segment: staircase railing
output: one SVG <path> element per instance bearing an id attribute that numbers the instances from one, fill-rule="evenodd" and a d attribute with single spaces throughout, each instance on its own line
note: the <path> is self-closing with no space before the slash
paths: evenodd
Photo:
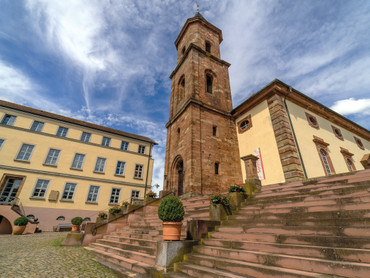
<path id="1" fill-rule="evenodd" d="M 25 216 L 26 217 L 24 209 L 22 204 L 19 198 L 15 197 L 11 203 L 11 210 L 12 210 L 17 213 L 17 214 L 21 216 Z M 37 218 L 33 219 L 27 217 L 27 218 L 31 224 L 37 224 L 39 223 Z"/>
<path id="2" fill-rule="evenodd" d="M 161 196 L 162 197 L 157 199 L 157 198 L 145 203 L 141 205 L 133 205 L 132 209 L 118 216 L 113 218 L 107 219 L 107 221 L 95 223 L 96 224 L 92 225 L 91 230 L 92 235 L 95 236 L 97 232 L 98 228 L 99 228 L 112 222 L 117 220 L 134 212 L 137 210 L 141 209 L 148 205 L 160 200 L 167 196 L 172 195 L 176 194 L 175 193 L 174 191 L 167 191 Z"/>

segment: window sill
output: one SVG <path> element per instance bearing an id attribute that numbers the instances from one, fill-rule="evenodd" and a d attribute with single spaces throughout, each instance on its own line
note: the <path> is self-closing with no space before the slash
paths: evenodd
<path id="1" fill-rule="evenodd" d="M 120 204 L 118 203 L 108 203 L 109 206 L 118 206 Z"/>
<path id="2" fill-rule="evenodd" d="M 47 164 L 43 164 L 43 166 L 50 167 L 58 168 L 57 167 L 57 165 Z"/>
<path id="3" fill-rule="evenodd" d="M 125 175 L 123 175 L 115 174 L 114 176 L 118 177 L 125 178 Z"/>
<path id="4" fill-rule="evenodd" d="M 27 163 L 30 164 L 30 161 L 28 160 L 26 160 L 14 159 L 15 162 Z"/>
<path id="5" fill-rule="evenodd" d="M 45 197 L 31 197 L 28 199 L 35 200 L 41 200 L 45 201 L 46 200 Z"/>
<path id="6" fill-rule="evenodd" d="M 134 179 L 139 180 L 143 180 L 143 178 L 139 177 L 134 177 Z"/>
<path id="7" fill-rule="evenodd" d="M 60 202 L 74 203 L 74 201 L 72 200 L 61 199 Z"/>
<path id="8" fill-rule="evenodd" d="M 86 201 L 85 204 L 98 205 L 98 202 L 92 202 Z"/>
<path id="9" fill-rule="evenodd" d="M 70 168 L 70 170 L 83 171 L 83 169 L 75 168 Z"/>
<path id="10" fill-rule="evenodd" d="M 105 172 L 92 171 L 94 172 L 92 173 L 98 174 L 105 175 Z"/>

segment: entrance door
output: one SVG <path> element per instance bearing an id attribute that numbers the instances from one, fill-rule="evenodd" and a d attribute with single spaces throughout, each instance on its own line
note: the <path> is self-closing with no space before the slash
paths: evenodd
<path id="1" fill-rule="evenodd" d="M 6 182 L 0 195 L 0 203 L 3 204 L 9 204 L 13 201 L 20 186 L 22 179 L 10 178 L 8 178 Z"/>
<path id="2" fill-rule="evenodd" d="M 184 176 L 183 169 L 183 161 L 180 161 L 178 164 L 177 171 L 178 169 L 178 196 L 181 196 L 183 193 L 183 180 Z"/>

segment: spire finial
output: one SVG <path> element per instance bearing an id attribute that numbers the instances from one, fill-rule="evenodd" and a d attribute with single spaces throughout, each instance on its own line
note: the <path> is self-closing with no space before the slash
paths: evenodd
<path id="1" fill-rule="evenodd" d="M 197 9 L 197 13 L 199 13 L 199 5 L 200 4 L 196 3 Z"/>

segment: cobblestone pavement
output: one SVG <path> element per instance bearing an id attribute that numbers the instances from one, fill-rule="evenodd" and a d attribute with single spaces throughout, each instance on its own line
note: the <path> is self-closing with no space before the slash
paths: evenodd
<path id="1" fill-rule="evenodd" d="M 109 270 L 93 260 L 96 257 L 82 247 L 63 247 L 59 246 L 66 236 L 66 232 L 59 233 L 53 232 L 44 232 L 37 234 L 16 236 L 14 235 L 0 235 L 0 277 L 9 278 L 27 277 L 48 278 L 54 278 L 84 277 L 88 278 L 93 277 L 118 277 Z"/>

